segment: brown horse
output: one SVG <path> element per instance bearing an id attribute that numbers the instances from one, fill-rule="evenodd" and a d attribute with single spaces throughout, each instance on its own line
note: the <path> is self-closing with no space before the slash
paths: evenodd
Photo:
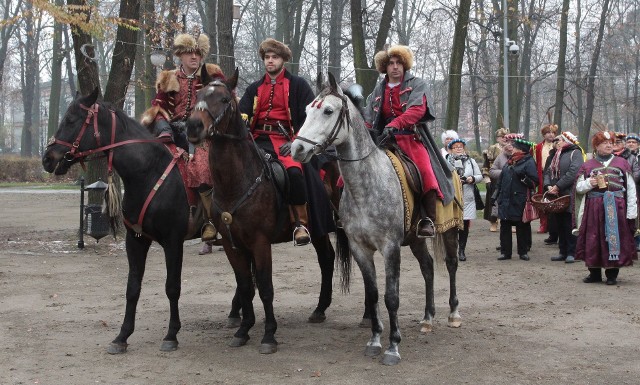
<path id="1" fill-rule="evenodd" d="M 244 346 L 249 339 L 249 331 L 255 323 L 255 316 L 252 302 L 255 294 L 254 277 L 265 312 L 265 331 L 259 351 L 263 353 L 273 353 L 277 351 L 276 331 L 277 327 L 273 306 L 274 293 L 272 279 L 272 243 L 292 241 L 292 230 L 289 226 L 288 208 L 283 196 L 285 192 L 276 181 L 278 172 L 272 169 L 273 158 L 266 154 L 252 141 L 247 127 L 239 111 L 234 91 L 237 83 L 238 69 L 227 81 L 215 80 L 211 82 L 206 73 L 201 74 L 205 87 L 198 92 L 196 108 L 187 123 L 187 134 L 190 141 L 196 143 L 206 139 L 210 144 L 209 160 L 214 188 L 212 208 L 214 224 L 221 234 L 223 246 L 236 277 L 237 289 L 229 319 L 237 318 L 242 308 L 242 320 L 229 346 Z M 311 231 L 313 245 L 317 253 L 322 273 L 322 286 L 318 305 L 309 319 L 310 322 L 322 322 L 325 318 L 324 312 L 331 302 L 333 267 L 335 254 L 327 233 L 315 233 L 312 226 Z M 312 203 L 310 217 L 314 217 L 314 209 L 331 219 L 329 201 L 325 194 L 323 206 Z M 306 175 L 318 176 L 318 168 L 308 167 L 304 171 Z M 321 192 L 322 182 L 317 178 Z"/>

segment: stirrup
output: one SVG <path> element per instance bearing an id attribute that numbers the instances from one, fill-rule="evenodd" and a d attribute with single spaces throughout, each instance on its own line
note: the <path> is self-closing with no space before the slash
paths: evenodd
<path id="1" fill-rule="evenodd" d="M 217 240 L 216 239 L 218 232 L 216 228 L 211 221 L 206 221 L 203 225 L 201 229 L 201 233 L 202 235 L 201 240 L 204 242 Z M 212 229 L 213 227 L 213 235 L 205 238 L 204 236 L 207 226 L 211 226 Z"/>
<path id="2" fill-rule="evenodd" d="M 434 238 L 436 233 L 435 228 L 435 226 L 431 218 L 427 217 L 426 217 L 419 220 L 416 226 L 416 237 L 421 238 Z M 419 232 L 420 228 L 425 227 L 423 226 L 428 226 L 430 223 L 434 230 L 434 235 L 428 236 L 420 235 Z"/>
<path id="3" fill-rule="evenodd" d="M 311 239 L 310 234 L 308 230 L 305 226 L 301 225 L 294 227 L 293 234 L 293 240 L 294 246 L 302 246 L 311 243 Z M 296 231 L 300 230 L 298 229 L 303 229 L 306 233 L 308 239 L 309 240 L 305 242 L 303 241 L 299 242 L 295 237 Z"/>

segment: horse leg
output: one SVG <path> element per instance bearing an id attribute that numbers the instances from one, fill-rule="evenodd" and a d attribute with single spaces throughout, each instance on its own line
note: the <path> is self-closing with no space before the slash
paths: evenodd
<path id="1" fill-rule="evenodd" d="M 251 262 L 252 258 L 250 253 L 244 253 L 238 250 L 234 250 L 229 246 L 225 244 L 225 251 L 235 274 L 237 286 L 236 290 L 242 309 L 243 317 L 238 329 L 234 335 L 233 339 L 229 343 L 229 347 L 237 347 L 244 346 L 250 338 L 248 333 L 255 323 L 255 315 L 252 302 L 255 292 L 251 267 Z"/>
<path id="2" fill-rule="evenodd" d="M 178 237 L 167 242 L 163 247 L 165 255 L 165 260 L 167 275 L 165 287 L 165 291 L 170 303 L 170 316 L 169 327 L 166 335 L 163 340 L 160 351 L 173 351 L 177 349 L 178 345 L 177 334 L 181 328 L 181 324 L 179 314 L 179 308 L 178 304 L 181 292 L 181 274 L 183 262 L 183 242 L 182 237 Z"/>
<path id="3" fill-rule="evenodd" d="M 428 250 L 426 242 L 424 239 L 418 239 L 410 244 L 410 248 L 413 254 L 418 261 L 425 284 L 425 312 L 423 320 L 420 323 L 422 333 L 427 333 L 433 331 L 433 319 L 435 315 L 434 284 L 434 261 Z"/>
<path id="4" fill-rule="evenodd" d="M 256 283 L 260 298 L 263 304 L 265 316 L 265 332 L 259 349 L 259 353 L 264 354 L 269 354 L 277 352 L 277 342 L 275 338 L 275 333 L 277 329 L 277 323 L 275 318 L 273 306 L 274 292 L 272 278 L 272 264 L 271 245 L 267 239 L 261 245 L 256 247 L 255 269 Z"/>
<path id="5" fill-rule="evenodd" d="M 321 271 L 321 289 L 318 304 L 316 308 L 308 319 L 308 322 L 313 323 L 320 323 L 326 320 L 325 310 L 330 306 L 332 299 L 332 288 L 335 258 L 335 252 L 331 243 L 328 234 L 321 237 L 316 237 L 311 241 L 316 251 L 318 261 Z"/>
<path id="6" fill-rule="evenodd" d="M 370 309 L 371 321 L 371 326 L 372 336 L 366 345 L 365 352 L 365 356 L 376 356 L 380 354 L 382 350 L 380 339 L 381 334 L 383 330 L 383 325 L 379 317 L 379 313 L 378 302 L 379 296 L 376 279 L 376 274 L 373 256 L 374 250 L 364 250 L 354 244 L 354 242 L 350 242 L 351 252 L 360 270 L 363 277 L 365 292 L 365 306 Z"/>
<path id="7" fill-rule="evenodd" d="M 119 334 L 110 344 L 107 350 L 108 354 L 118 354 L 125 353 L 128 345 L 127 340 L 129 336 L 133 333 L 135 326 L 135 316 L 137 304 L 140 296 L 142 280 L 144 275 L 147 254 L 152 241 L 144 237 L 135 237 L 132 231 L 128 230 L 126 237 L 126 249 L 129 268 L 126 295 L 126 307 L 124 320 Z"/>
<path id="8" fill-rule="evenodd" d="M 385 250 L 384 254 L 385 268 L 385 303 L 389 316 L 390 329 L 389 332 L 389 346 L 383 355 L 382 363 L 386 365 L 395 365 L 399 363 L 401 359 L 399 352 L 398 346 L 401 341 L 401 336 L 398 319 L 399 297 L 400 261 L 400 246 L 390 246 L 389 250 Z"/>
<path id="9" fill-rule="evenodd" d="M 450 311 L 448 318 L 448 326 L 456 328 L 461 326 L 462 319 L 458 311 L 458 302 L 456 286 L 456 276 L 458 264 L 457 254 L 458 244 L 458 231 L 456 226 L 455 228 L 448 230 L 445 234 L 444 239 L 446 254 L 446 264 L 449 275 L 450 291 L 449 303 Z"/>
<path id="10" fill-rule="evenodd" d="M 241 321 L 241 317 L 240 312 L 242 305 L 241 306 L 240 293 L 237 287 L 234 296 L 231 303 L 231 309 L 227 319 L 227 323 L 226 328 L 239 328 Z"/>

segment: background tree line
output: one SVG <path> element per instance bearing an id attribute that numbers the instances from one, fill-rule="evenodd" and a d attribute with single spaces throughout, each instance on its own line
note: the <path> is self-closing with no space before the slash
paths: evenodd
<path id="1" fill-rule="evenodd" d="M 165 69 L 174 66 L 170 51 L 173 37 L 180 31 L 209 34 L 213 48 L 207 61 L 219 63 L 226 74 L 240 68 L 240 96 L 247 85 L 264 74 L 257 52 L 258 43 L 269 36 L 286 42 L 294 53 L 288 70 L 306 78 L 317 89 L 330 71 L 344 83 L 358 82 L 370 93 L 378 77 L 372 62 L 374 54 L 389 44 L 408 44 L 416 54 L 414 72 L 430 84 L 430 106 L 437 119 L 432 126 L 435 135 L 446 129 L 455 129 L 471 141 L 470 147 L 478 152 L 492 142 L 495 129 L 507 125 L 512 132 L 522 132 L 532 140 L 540 140 L 539 128 L 546 120 L 548 111 L 561 128 L 578 134 L 586 148 L 594 126 L 626 132 L 640 132 L 639 82 L 640 78 L 640 54 L 638 12 L 640 0 L 364 0 L 235 0 L 116 0 L 112 1 L 60 0 L 1 0 L 0 45 L 0 146 L 6 151 L 20 147 L 22 156 L 38 156 L 48 138 L 55 130 L 69 98 L 77 90 L 85 94 L 100 86 L 104 99 L 122 107 L 132 99 L 131 114 L 138 117 L 153 99 L 156 70 L 150 60 L 150 53 L 162 47 L 166 54 Z M 508 81 L 505 88 L 503 53 L 508 39 L 519 45 L 519 54 L 507 56 Z M 19 147 L 12 131 L 17 120 L 22 127 Z M 509 121 L 502 119 L 506 99 L 508 103 Z"/>

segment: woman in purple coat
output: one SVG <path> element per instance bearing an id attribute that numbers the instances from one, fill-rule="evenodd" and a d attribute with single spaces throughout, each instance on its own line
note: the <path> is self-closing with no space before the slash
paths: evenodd
<path id="1" fill-rule="evenodd" d="M 636 190 L 629 163 L 624 159 L 613 155 L 613 141 L 616 136 L 608 132 L 598 132 L 593 137 L 594 158 L 585 162 L 578 171 L 575 189 L 574 223 L 579 231 L 576 248 L 576 260 L 584 260 L 590 274 L 582 280 L 586 283 L 602 282 L 601 268 L 605 269 L 606 280 L 607 285 L 615 285 L 620 267 L 630 266 L 637 257 L 633 235 L 635 231 L 635 219 L 637 214 Z"/>

